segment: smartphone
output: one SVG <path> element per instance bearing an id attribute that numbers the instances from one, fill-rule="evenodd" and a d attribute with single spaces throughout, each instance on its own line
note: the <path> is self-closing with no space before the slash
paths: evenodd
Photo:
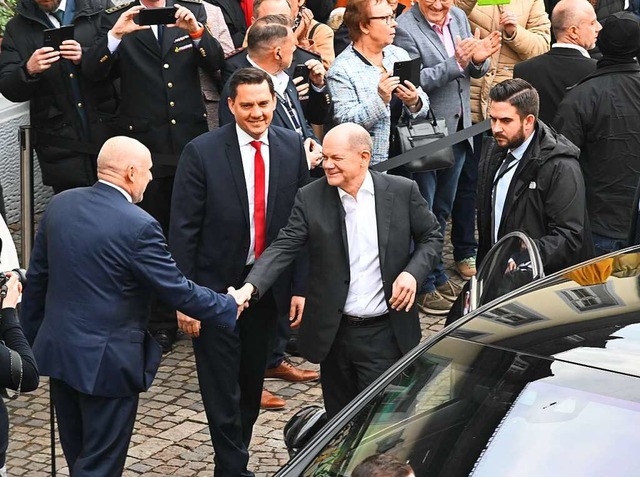
<path id="1" fill-rule="evenodd" d="M 310 71 L 308 67 L 304 64 L 297 64 L 294 69 L 292 79 L 299 77 L 303 77 L 303 82 L 301 83 L 308 83 L 309 81 Z"/>
<path id="2" fill-rule="evenodd" d="M 55 28 L 47 29 L 43 30 L 43 46 L 47 47 L 51 47 L 55 49 L 55 50 L 59 50 L 62 42 L 66 40 L 70 40 L 74 39 L 74 25 L 64 25 L 59 28 Z"/>
<path id="3" fill-rule="evenodd" d="M 420 58 L 416 58 L 411 60 L 395 62 L 393 72 L 393 76 L 396 76 L 400 78 L 400 84 L 404 85 L 404 81 L 408 80 L 416 87 L 420 85 L 420 73 L 421 63 Z"/>
<path id="4" fill-rule="evenodd" d="M 139 25 L 175 24 L 176 20 L 175 15 L 177 9 L 175 7 L 169 7 L 147 8 L 140 10 L 138 17 L 138 21 Z"/>

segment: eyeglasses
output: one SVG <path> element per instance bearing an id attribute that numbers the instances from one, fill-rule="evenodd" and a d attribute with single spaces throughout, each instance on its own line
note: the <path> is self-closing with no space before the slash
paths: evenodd
<path id="1" fill-rule="evenodd" d="M 379 16 L 369 17 L 369 20 L 373 20 L 377 19 L 384 20 L 387 25 L 391 25 L 396 19 L 396 17 L 395 13 L 390 15 L 384 16 Z"/>
<path id="2" fill-rule="evenodd" d="M 423 3 L 427 5 L 431 5 L 435 4 L 437 0 L 422 0 Z M 451 4 L 451 1 L 453 0 L 440 0 L 440 3 L 443 5 L 447 5 Z"/>

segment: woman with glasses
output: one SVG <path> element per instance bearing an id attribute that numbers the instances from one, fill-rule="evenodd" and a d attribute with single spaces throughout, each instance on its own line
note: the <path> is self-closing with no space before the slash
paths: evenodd
<path id="1" fill-rule="evenodd" d="M 406 51 L 392 44 L 395 36 L 396 20 L 392 7 L 384 0 L 351 0 L 346 7 L 344 18 L 352 43 L 337 57 L 327 75 L 327 82 L 334 104 L 334 119 L 336 123 L 352 122 L 362 126 L 372 135 L 373 147 L 371 166 L 388 159 L 391 127 L 391 112 L 392 106 L 402 109 L 402 114 L 410 114 L 413 118 L 426 116 L 429 105 L 428 97 L 420 88 L 407 81 L 401 85 L 398 77 L 392 76 L 394 62 L 410 60 Z"/>

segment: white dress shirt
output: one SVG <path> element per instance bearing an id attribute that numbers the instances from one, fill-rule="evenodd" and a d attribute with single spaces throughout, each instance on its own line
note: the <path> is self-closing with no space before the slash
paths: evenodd
<path id="1" fill-rule="evenodd" d="M 497 242 L 498 233 L 506 199 L 511 182 L 514 176 L 519 163 L 535 135 L 535 130 L 519 147 L 509 151 L 515 158 L 506 172 L 498 180 L 499 168 L 494 179 L 493 195 L 494 213 L 494 220 L 493 243 Z"/>
<path id="2" fill-rule="evenodd" d="M 250 245 L 246 265 L 254 264 L 255 258 L 255 237 L 254 208 L 255 180 L 254 182 L 255 167 L 254 163 L 255 159 L 256 150 L 250 143 L 255 139 L 245 132 L 236 123 L 236 129 L 241 155 L 247 193 L 249 209 L 250 239 Z M 266 219 L 268 208 L 268 187 L 269 189 L 270 160 L 268 136 L 268 128 L 258 140 L 262 143 L 261 152 L 264 161 L 265 169 L 265 217 Z"/>
<path id="3" fill-rule="evenodd" d="M 99 182 L 106 185 L 111 187 L 117 190 L 126 198 L 128 202 L 133 203 L 132 198 L 130 194 L 126 191 L 120 187 L 114 184 L 102 179 L 99 179 L 98 182 Z"/>
<path id="4" fill-rule="evenodd" d="M 552 48 L 567 48 L 574 49 L 580 52 L 583 56 L 587 58 L 591 58 L 587 50 L 579 45 L 566 43 L 561 43 L 559 42 L 552 45 Z"/>
<path id="5" fill-rule="evenodd" d="M 345 213 L 345 225 L 347 234 L 348 250 L 350 265 L 350 282 L 346 302 L 343 310 L 344 314 L 360 317 L 371 317 L 381 315 L 388 312 L 383 288 L 379 257 L 377 221 L 375 207 L 375 197 L 373 181 L 370 173 L 367 172 L 365 179 L 355 198 L 338 187 L 338 191 Z"/>

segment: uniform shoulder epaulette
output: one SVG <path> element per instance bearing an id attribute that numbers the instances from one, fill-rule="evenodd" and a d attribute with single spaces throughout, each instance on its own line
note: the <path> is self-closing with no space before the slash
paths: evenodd
<path id="1" fill-rule="evenodd" d="M 110 14 L 124 9 L 129 7 L 133 5 L 137 1 L 131 1 L 118 5 L 116 5 L 105 10 L 105 13 Z"/>
<path id="2" fill-rule="evenodd" d="M 240 53 L 246 49 L 245 47 L 241 47 L 234 50 L 233 50 L 227 54 L 225 54 L 225 59 L 228 59 Z"/>

